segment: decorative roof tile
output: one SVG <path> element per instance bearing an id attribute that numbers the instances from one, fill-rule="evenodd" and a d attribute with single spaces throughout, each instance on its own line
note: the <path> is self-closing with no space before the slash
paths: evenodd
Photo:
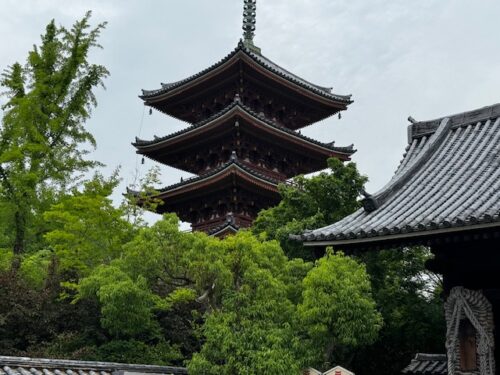
<path id="1" fill-rule="evenodd" d="M 248 107 L 244 105 L 237 99 L 235 101 L 214 115 L 191 126 L 163 137 L 156 137 L 152 140 L 143 140 L 138 138 L 131 144 L 140 151 L 152 146 L 154 146 L 173 138 L 186 134 L 203 127 L 209 124 L 235 109 L 237 108 L 258 119 L 267 125 L 273 128 L 286 133 L 294 137 L 332 151 L 343 154 L 350 155 L 356 152 L 353 145 L 342 147 L 335 146 L 335 142 L 323 143 L 309 137 L 305 136 L 298 132 L 288 128 L 280 126 L 276 122 L 269 119 L 263 115 L 257 113 Z"/>
<path id="2" fill-rule="evenodd" d="M 38 359 L 23 357 L 16 357 L 0 356 L 0 375 L 98 375 L 132 375 L 143 374 L 166 375 L 188 374 L 185 368 L 166 366 L 140 365 L 102 362 L 44 359 Z"/>
<path id="3" fill-rule="evenodd" d="M 443 375 L 447 374 L 447 359 L 446 355 L 436 354 L 427 354 L 419 353 L 411 362 L 402 372 L 403 374 L 416 375 Z"/>
<path id="4" fill-rule="evenodd" d="M 416 123 L 409 126 L 409 139 L 410 143 L 404 158 L 391 181 L 376 194 L 372 196 L 367 194 L 363 202 L 364 207 L 351 215 L 338 222 L 326 227 L 304 233 L 300 238 L 308 245 L 350 245 L 355 246 L 356 243 L 367 245 L 375 242 L 396 239 L 422 238 L 442 231 L 458 231 L 487 226 L 500 226 L 500 104 L 427 122 Z"/>
<path id="5" fill-rule="evenodd" d="M 323 97 L 348 104 L 352 103 L 351 95 L 339 95 L 332 93 L 332 88 L 327 88 L 313 84 L 291 73 L 263 56 L 252 51 L 240 40 L 237 47 L 233 51 L 220 61 L 196 74 L 185 79 L 171 83 L 162 83 L 162 88 L 155 90 L 142 90 L 141 98 L 145 100 L 158 96 L 189 83 L 221 66 L 235 56 L 240 52 L 245 54 L 258 64 L 273 73 L 295 84 Z"/>

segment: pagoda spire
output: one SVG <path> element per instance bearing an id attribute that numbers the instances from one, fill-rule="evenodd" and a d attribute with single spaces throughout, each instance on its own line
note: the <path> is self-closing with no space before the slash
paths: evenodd
<path id="1" fill-rule="evenodd" d="M 253 39 L 255 34 L 256 26 L 256 0 L 244 0 L 243 25 L 243 42 L 246 47 L 255 52 L 260 53 L 260 49 L 254 45 Z"/>

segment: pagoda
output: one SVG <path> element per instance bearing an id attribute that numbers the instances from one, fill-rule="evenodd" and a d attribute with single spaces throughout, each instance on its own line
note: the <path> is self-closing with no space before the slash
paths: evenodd
<path id="1" fill-rule="evenodd" d="M 192 223 L 192 229 L 218 236 L 224 236 L 251 225 L 260 210 L 276 205 L 280 200 L 278 185 L 297 175 L 318 171 L 327 167 L 327 158 L 334 157 L 346 162 L 354 152 L 353 147 L 338 147 L 333 143 L 322 143 L 302 135 L 300 129 L 345 110 L 352 102 L 350 96 L 334 94 L 331 89 L 315 85 L 287 71 L 265 57 L 253 42 L 256 19 L 256 0 L 245 0 L 243 31 L 244 37 L 233 51 L 219 62 L 195 75 L 177 82 L 162 84 L 158 90 L 143 90 L 141 98 L 146 105 L 191 125 L 178 132 L 151 140 L 136 139 L 133 144 L 139 154 L 161 163 L 197 175 L 192 178 L 158 190 L 154 197 L 164 202 L 156 208 L 157 213 L 176 212 L 182 221 Z"/>

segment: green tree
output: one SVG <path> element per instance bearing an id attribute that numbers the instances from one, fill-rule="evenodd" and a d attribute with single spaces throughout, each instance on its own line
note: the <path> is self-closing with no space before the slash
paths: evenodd
<path id="1" fill-rule="evenodd" d="M 308 364 L 327 371 L 334 364 L 342 363 L 346 365 L 350 364 L 352 360 L 352 354 L 361 347 L 375 342 L 382 324 L 382 318 L 371 295 L 371 285 L 364 266 L 340 253 L 336 254 L 328 253 L 325 257 L 321 258 L 304 279 L 303 301 L 298 307 L 297 313 L 299 325 L 304 331 L 304 337 L 300 343 L 300 347 L 304 352 Z"/>
<path id="2" fill-rule="evenodd" d="M 86 143 L 95 146 L 95 139 L 83 126 L 96 102 L 93 89 L 102 84 L 108 72 L 104 66 L 88 63 L 89 51 L 98 46 L 97 41 L 105 23 L 93 28 L 89 26 L 90 12 L 69 30 L 56 26 L 54 21 L 50 22 L 41 38 L 41 43 L 30 52 L 25 67 L 17 62 L 4 72 L 0 81 L 8 99 L 3 108 L 5 110 L 0 129 L 0 198 L 3 204 L 8 206 L 10 215 L 2 230 L 7 233 L 12 232 L 9 242 L 16 256 L 32 248 L 29 239 L 38 233 L 30 233 L 35 214 L 59 192 L 64 190 L 76 177 L 76 173 L 85 171 L 98 164 L 86 159 L 88 151 L 83 148 Z"/>
<path id="3" fill-rule="evenodd" d="M 117 267 L 109 266 L 102 266 L 97 268 L 92 275 L 82 280 L 78 288 L 79 294 L 79 298 L 92 298 L 97 297 L 101 307 L 101 324 L 104 329 L 108 330 L 110 334 L 119 339 L 126 338 L 134 338 L 139 337 L 145 334 L 149 337 L 157 335 L 158 325 L 153 316 L 153 309 L 155 305 L 154 296 L 146 284 L 146 280 L 142 277 L 138 277 L 135 281 Z"/>
<path id="4" fill-rule="evenodd" d="M 373 287 L 373 296 L 382 315 L 384 323 L 376 341 L 372 344 L 341 354 L 347 360 L 352 359 L 352 368 L 358 374 L 362 375 L 371 373 L 383 367 L 387 373 L 398 374 L 409 362 L 416 352 L 443 352 L 444 332 L 444 320 L 441 301 L 439 295 L 441 289 L 437 276 L 425 270 L 425 261 L 431 256 L 426 248 L 408 248 L 368 252 L 355 254 L 358 260 L 365 264 Z M 261 212 L 252 231 L 256 233 L 265 233 L 268 238 L 278 239 L 286 253 L 291 257 L 298 256 L 307 260 L 323 256 L 323 249 L 306 249 L 297 241 L 290 240 L 289 234 L 301 233 L 304 229 L 313 229 L 330 224 L 341 219 L 360 206 L 356 199 L 366 178 L 358 175 L 353 164 L 342 165 L 339 161 L 331 160 L 333 173 L 323 173 L 309 179 L 301 177 L 295 185 L 282 187 L 282 201 L 278 206 Z M 346 189 L 345 194 L 338 194 L 341 189 Z M 346 199 L 343 204 L 339 201 Z"/>
<path id="5" fill-rule="evenodd" d="M 121 208 L 115 208 L 110 197 L 119 182 L 116 173 L 107 180 L 97 173 L 92 179 L 85 182 L 81 190 L 75 188 L 44 212 L 43 217 L 50 229 L 44 237 L 49 248 L 53 250 L 57 256 L 59 263 L 59 271 L 65 273 L 65 280 L 75 282 L 80 278 L 86 276 L 99 265 L 108 264 L 122 254 L 124 245 L 132 239 L 134 234 L 134 228 L 124 217 L 125 211 Z"/>
<path id="6" fill-rule="evenodd" d="M 255 234 L 265 233 L 269 239 L 275 239 L 279 241 L 286 254 L 291 258 L 298 257 L 309 260 L 313 260 L 314 256 L 309 249 L 304 249 L 301 243 L 290 239 L 290 234 L 301 234 L 304 230 L 322 227 L 336 222 L 359 208 L 358 198 L 367 179 L 359 174 L 354 163 L 343 164 L 339 159 L 332 158 L 327 161 L 331 172 L 324 172 L 309 178 L 302 176 L 296 177 L 291 185 L 280 185 L 281 202 L 275 207 L 260 212 L 252 228 Z"/>
<path id="7" fill-rule="evenodd" d="M 352 369 L 359 375 L 369 375 L 383 367 L 384 373 L 397 375 L 404 369 L 417 352 L 438 353 L 444 353 L 445 324 L 442 300 L 440 294 L 442 290 L 441 281 L 438 276 L 425 269 L 425 263 L 431 256 L 429 250 L 423 247 L 395 249 L 359 253 L 355 256 L 366 265 L 373 287 L 373 294 L 384 320 L 384 325 L 377 340 L 371 345 L 362 348 L 355 353 Z"/>
<path id="8" fill-rule="evenodd" d="M 210 297 L 196 303 L 196 298 L 208 290 L 216 296 L 218 287 L 210 287 L 215 283 L 222 286 L 226 277 L 221 265 L 220 249 L 212 245 L 217 240 L 200 233 L 184 233 L 179 230 L 179 221 L 175 215 L 167 215 L 151 227 L 142 226 L 138 229 L 133 239 L 123 247 L 123 251 L 118 258 L 93 270 L 89 275 L 81 279 L 78 286 L 77 303 L 92 302 L 97 304 L 102 329 L 110 339 L 98 345 L 96 353 L 106 353 L 114 358 L 120 353 L 111 354 L 112 349 L 127 348 L 132 341 L 139 342 L 151 348 L 152 352 L 145 353 L 146 359 L 156 353 L 154 363 L 165 364 L 170 359 L 179 357 L 178 351 L 189 358 L 199 347 L 194 331 L 204 311 L 209 308 Z M 132 352 L 123 353 L 121 358 L 133 360 Z"/>
<path id="9" fill-rule="evenodd" d="M 288 261 L 277 243 L 258 240 L 247 232 L 241 232 L 220 242 L 224 250 L 226 267 L 231 270 L 232 280 L 221 293 L 217 309 L 208 315 L 201 331 L 204 344 L 199 352 L 194 355 L 188 366 L 190 374 L 251 374 L 274 373 L 299 373 L 301 363 L 293 351 L 294 331 L 291 323 L 296 308 L 288 296 L 284 275 Z"/>

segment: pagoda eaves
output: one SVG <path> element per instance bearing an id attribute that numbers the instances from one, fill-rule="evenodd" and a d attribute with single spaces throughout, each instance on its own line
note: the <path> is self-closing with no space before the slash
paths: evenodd
<path id="1" fill-rule="evenodd" d="M 295 159 L 296 168 L 283 170 L 278 164 L 273 167 L 287 179 L 297 174 L 314 172 L 326 168 L 326 158 L 335 157 L 346 162 L 355 151 L 352 146 L 344 147 L 335 147 L 334 142 L 328 143 L 319 142 L 290 129 L 282 127 L 265 117 L 254 112 L 236 99 L 232 104 L 210 118 L 185 129 L 167 136 L 148 141 L 137 139 L 133 145 L 137 148 L 137 153 L 167 165 L 196 174 L 201 173 L 211 165 L 204 160 L 210 157 L 210 149 L 220 149 L 220 142 L 225 136 L 232 139 L 219 153 L 217 160 L 220 164 L 225 162 L 232 151 L 236 151 L 240 158 L 248 157 L 248 150 L 244 151 L 245 142 L 241 135 L 243 131 L 252 144 L 261 144 L 265 142 L 275 148 L 274 153 L 278 153 L 278 148 L 282 149 L 281 153 L 289 158 L 289 163 Z M 259 145 L 262 149 L 263 154 L 266 147 Z M 302 155 L 301 159 L 297 159 L 297 155 Z"/>
<path id="2" fill-rule="evenodd" d="M 200 230 L 210 232 L 217 228 L 222 229 L 229 215 L 234 219 L 231 223 L 233 228 L 241 228 L 250 226 L 257 213 L 262 209 L 279 202 L 280 198 L 278 190 L 278 186 L 282 181 L 274 179 L 251 168 L 238 160 L 234 153 L 227 163 L 205 174 L 188 179 L 161 189 L 153 197 L 164 202 L 156 208 L 156 213 L 176 212 L 181 220 L 192 223 L 194 230 Z M 145 198 L 141 198 L 139 192 L 129 191 L 128 193 L 136 196 L 140 205 Z"/>
<path id="3" fill-rule="evenodd" d="M 205 118 L 215 113 L 232 101 L 236 93 L 240 95 L 244 104 L 253 107 L 257 106 L 263 108 L 272 107 L 278 119 L 285 112 L 289 112 L 288 108 L 294 107 L 294 117 L 281 120 L 283 126 L 293 129 L 298 129 L 324 119 L 346 109 L 348 105 L 352 103 L 351 95 L 340 95 L 332 93 L 332 89 L 313 84 L 289 72 L 262 55 L 254 52 L 240 42 L 235 50 L 219 62 L 204 70 L 192 76 L 178 82 L 163 84 L 158 90 L 143 90 L 140 98 L 144 100 L 145 104 L 171 116 L 190 123 L 197 123 L 201 118 L 196 116 L 202 112 Z"/>

